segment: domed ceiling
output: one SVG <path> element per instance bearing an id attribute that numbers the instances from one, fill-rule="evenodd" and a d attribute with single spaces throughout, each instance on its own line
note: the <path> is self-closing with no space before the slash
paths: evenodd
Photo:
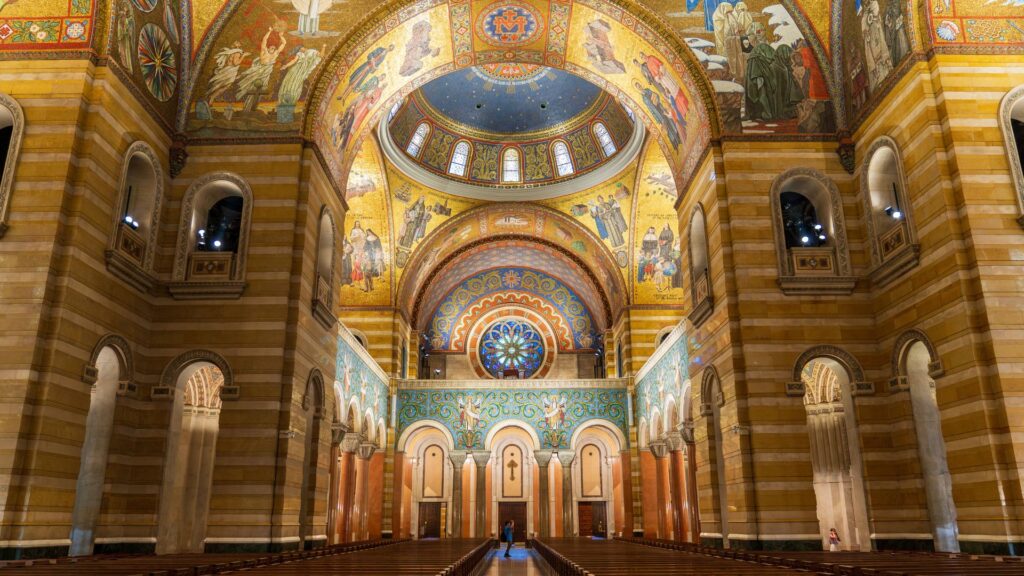
<path id="1" fill-rule="evenodd" d="M 387 126 L 387 135 L 393 144 L 389 157 L 407 171 L 412 165 L 448 179 L 485 186 L 530 187 L 572 179 L 608 165 L 621 154 L 636 156 L 637 146 L 631 146 L 637 128 L 630 113 L 609 94 L 590 82 L 567 72 L 538 65 L 518 63 L 493 63 L 474 66 L 448 74 L 426 84 L 412 93 L 399 105 Z M 621 166 L 608 170 L 614 174 Z"/>

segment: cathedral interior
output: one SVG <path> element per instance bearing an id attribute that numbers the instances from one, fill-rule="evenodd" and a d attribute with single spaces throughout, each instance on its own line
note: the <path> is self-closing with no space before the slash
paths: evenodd
<path id="1" fill-rule="evenodd" d="M 1021 574 L 1024 529 L 1024 0 L 5 0 L 0 8 L 0 567 L 57 574 L 209 574 L 245 568 L 263 574 L 477 574 L 493 568 L 509 520 L 516 545 L 509 574 L 770 574 Z"/>

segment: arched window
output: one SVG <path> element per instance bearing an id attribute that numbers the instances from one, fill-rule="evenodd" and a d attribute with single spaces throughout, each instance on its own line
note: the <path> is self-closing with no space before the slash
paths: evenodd
<path id="1" fill-rule="evenodd" d="M 387 124 L 390 124 L 393 120 L 395 116 L 400 109 L 402 104 L 401 100 L 397 101 L 391 108 L 388 114 L 387 120 Z"/>
<path id="2" fill-rule="evenodd" d="M 616 374 L 618 378 L 625 378 L 624 367 L 623 346 L 621 340 L 619 340 L 616 345 Z"/>
<path id="3" fill-rule="evenodd" d="M 581 494 L 584 498 L 597 497 L 603 497 L 602 464 L 602 457 L 601 452 L 597 445 L 591 443 L 582 447 L 580 451 L 580 465 L 582 489 Z"/>
<path id="4" fill-rule="evenodd" d="M 689 228 L 689 251 L 691 286 L 692 311 L 689 317 L 696 328 L 711 314 L 713 307 L 713 298 L 711 288 L 705 214 L 702 206 L 698 203 L 691 216 Z"/>
<path id="5" fill-rule="evenodd" d="M 465 176 L 466 169 L 470 149 L 469 142 L 461 141 L 455 146 L 448 169 L 448 173 L 460 177 Z"/>
<path id="6" fill-rule="evenodd" d="M 126 152 L 120 184 L 120 188 L 113 230 L 106 255 L 108 269 L 117 276 L 145 292 L 152 284 L 148 272 L 152 267 L 158 235 L 160 213 L 164 188 L 164 181 L 156 153 L 145 143 L 140 141 L 132 144 Z"/>
<path id="7" fill-rule="evenodd" d="M 773 227 L 779 268 L 779 285 L 785 293 L 818 294 L 849 294 L 855 286 L 848 250 L 840 194 L 834 183 L 825 175 L 813 169 L 795 168 L 780 174 L 773 183 L 770 195 Z"/>
<path id="8" fill-rule="evenodd" d="M 556 141 L 552 148 L 555 160 L 558 176 L 562 177 L 574 174 L 574 166 L 567 145 L 561 141 Z"/>
<path id="9" fill-rule="evenodd" d="M 186 193 L 182 202 L 182 210 L 174 271 L 174 280 L 169 287 L 175 297 L 209 297 L 234 298 L 239 296 L 244 288 L 244 277 L 249 227 L 252 213 L 252 193 L 244 179 L 229 173 L 213 173 L 196 180 Z"/>
<path id="10" fill-rule="evenodd" d="M 2 237 L 7 229 L 8 209 L 13 188 L 13 178 L 24 127 L 24 115 L 18 102 L 6 94 L 0 94 L 0 237 Z"/>
<path id="11" fill-rule="evenodd" d="M 1000 105 L 999 122 L 1003 133 L 1007 156 L 1012 178 L 1013 185 L 1016 190 L 1020 216 L 1017 221 L 1024 226 L 1024 85 L 1020 85 L 1009 92 L 1003 99 Z"/>
<path id="12" fill-rule="evenodd" d="M 517 149 L 513 148 L 509 148 L 504 151 L 502 158 L 502 182 L 521 182 L 519 153 Z"/>
<path id="13" fill-rule="evenodd" d="M 610 157 L 617 151 L 616 146 L 603 123 L 597 122 L 594 126 L 594 133 L 597 138 L 602 149 L 606 157 Z"/>
<path id="14" fill-rule="evenodd" d="M 335 254 L 335 224 L 328 209 L 325 205 L 321 211 L 317 252 L 316 275 L 313 297 L 313 315 L 325 328 L 330 329 L 336 322 L 332 312 L 333 292 L 333 278 Z"/>
<path id="15" fill-rule="evenodd" d="M 429 131 L 429 126 L 425 123 L 421 123 L 417 128 L 409 142 L 406 150 L 407 154 L 415 158 L 419 155 Z"/>
<path id="16" fill-rule="evenodd" d="M 866 155 L 860 179 L 862 196 L 867 207 L 867 223 L 872 260 L 875 266 L 871 274 L 873 285 L 884 285 L 918 263 L 918 249 L 907 197 L 902 162 L 896 143 L 888 137 L 882 137 L 873 144 Z"/>

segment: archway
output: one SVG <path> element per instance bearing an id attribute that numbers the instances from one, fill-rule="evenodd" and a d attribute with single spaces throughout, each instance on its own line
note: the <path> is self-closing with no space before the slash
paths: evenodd
<path id="1" fill-rule="evenodd" d="M 226 361 L 212 352 L 198 351 L 179 356 L 165 370 L 161 382 L 174 390 L 166 447 L 158 520 L 156 552 L 162 554 L 204 551 L 206 531 L 213 486 L 212 482 L 221 407 L 221 389 L 231 385 L 231 373 Z"/>
<path id="2" fill-rule="evenodd" d="M 938 361 L 929 342 L 920 335 L 909 333 L 901 350 L 900 375 L 905 378 L 909 392 L 917 441 L 917 447 L 935 550 L 945 552 L 959 552 L 957 512 L 952 492 L 952 480 L 949 472 L 945 442 L 943 437 L 941 415 L 937 401 L 933 367 Z"/>
<path id="3" fill-rule="evenodd" d="M 619 430 L 609 423 L 598 421 L 590 421 L 573 434 L 572 445 L 577 455 L 573 463 L 573 489 L 574 533 L 581 537 L 612 537 L 632 530 L 632 526 L 627 526 L 626 501 L 633 496 L 627 490 L 628 482 L 625 476 L 628 471 L 628 464 L 624 462 L 629 457 L 625 439 Z"/>
<path id="4" fill-rule="evenodd" d="M 823 548 L 828 550 L 828 533 L 834 527 L 842 540 L 840 548 L 844 550 L 871 550 L 871 545 L 858 430 L 853 400 L 850 394 L 851 369 L 832 356 L 822 353 L 813 355 L 798 367 L 805 389 L 804 402 L 807 418 L 817 515 Z"/>
<path id="5" fill-rule="evenodd" d="M 323 416 L 324 398 L 323 377 L 319 370 L 314 369 L 308 379 L 302 402 L 303 417 L 305 421 L 304 432 L 304 450 L 303 473 L 300 491 L 299 533 L 300 548 L 309 549 L 315 546 L 321 535 L 315 533 L 316 527 L 324 525 L 315 521 L 317 510 L 318 480 L 321 428 Z"/>
<path id="6" fill-rule="evenodd" d="M 116 336 L 107 336 L 100 341 L 86 370 L 88 380 L 95 379 L 91 382 L 89 409 L 86 417 L 80 467 L 77 479 L 70 537 L 69 556 L 87 556 L 93 553 L 98 519 L 101 511 L 111 437 L 113 433 L 116 399 L 120 384 L 131 376 L 130 355 L 126 341 Z"/>
<path id="7" fill-rule="evenodd" d="M 724 403 L 724 396 L 721 389 L 721 383 L 715 366 L 708 366 L 702 375 L 701 398 L 701 414 L 705 419 L 705 431 L 707 442 L 707 457 L 712 505 L 711 509 L 716 513 L 719 530 L 718 534 L 708 534 L 707 539 L 713 543 L 716 538 L 720 538 L 722 548 L 729 548 L 729 514 L 727 481 L 726 477 L 722 428 L 721 408 Z M 703 532 L 700 539 L 705 539 Z"/>

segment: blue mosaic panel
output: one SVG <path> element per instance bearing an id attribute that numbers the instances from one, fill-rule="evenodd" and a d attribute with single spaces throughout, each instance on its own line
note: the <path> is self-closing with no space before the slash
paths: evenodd
<path id="1" fill-rule="evenodd" d="M 336 379 L 335 388 L 339 403 L 339 420 L 345 422 L 351 401 L 355 399 L 360 417 L 364 419 L 367 408 L 371 409 L 375 426 L 381 419 L 388 423 L 389 382 L 367 364 L 363 357 L 354 350 L 347 340 L 339 337 L 336 361 Z"/>
<path id="2" fill-rule="evenodd" d="M 627 419 L 627 393 L 625 388 L 613 389 L 573 388 L 542 390 L 509 389 L 403 390 L 398 391 L 398 437 L 411 426 L 425 420 L 436 422 L 447 429 L 453 436 L 457 449 L 483 449 L 486 436 L 495 426 L 507 420 L 517 420 L 532 428 L 537 433 L 543 448 L 567 448 L 575 430 L 594 419 L 602 419 L 611 422 L 628 438 Z"/>
<path id="3" fill-rule="evenodd" d="M 636 383 L 637 407 L 638 420 L 645 420 L 650 423 L 652 410 L 656 407 L 663 412 L 669 397 L 676 399 L 678 409 L 682 409 L 681 398 L 684 383 L 689 379 L 689 354 L 687 338 L 685 336 L 677 339 L 649 371 Z"/>

